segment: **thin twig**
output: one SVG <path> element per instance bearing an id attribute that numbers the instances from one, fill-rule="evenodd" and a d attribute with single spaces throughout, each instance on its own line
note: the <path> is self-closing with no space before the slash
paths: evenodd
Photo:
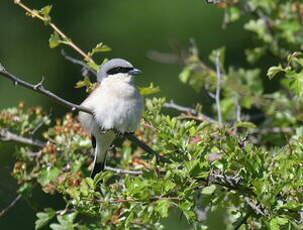
<path id="1" fill-rule="evenodd" d="M 53 23 L 51 21 L 50 23 L 48 18 L 44 17 L 28 7 L 23 3 L 19 0 L 17 0 L 13 1 L 27 12 L 33 17 L 36 17 L 46 23 L 46 25 L 49 25 L 54 31 L 58 33 L 60 37 L 64 40 L 64 44 L 65 44 L 71 47 L 75 50 L 81 55 L 88 61 L 95 64 L 94 60 L 89 56 L 79 47 L 70 39 Z"/>
<path id="2" fill-rule="evenodd" d="M 266 210 L 262 210 L 262 208 L 260 204 L 256 204 L 248 197 L 246 197 L 244 198 L 246 202 L 256 214 L 258 214 L 262 216 L 267 216 Z"/>
<path id="3" fill-rule="evenodd" d="M 115 173 L 122 174 L 129 174 L 138 175 L 143 174 L 143 171 L 134 171 L 121 169 L 117 168 L 113 168 L 111 167 L 105 166 L 105 170 L 108 171 L 117 172 Z"/>
<path id="4" fill-rule="evenodd" d="M 221 126 L 222 124 L 222 119 L 221 106 L 220 101 L 221 83 L 222 75 L 221 75 L 220 58 L 220 53 L 218 50 L 216 57 L 216 70 L 217 80 L 216 91 L 216 95 L 215 97 L 217 110 L 218 118 L 218 122 Z"/>
<path id="5" fill-rule="evenodd" d="M 204 119 L 202 120 L 208 121 L 214 123 L 218 123 L 217 121 L 206 115 L 199 112 L 194 109 L 189 107 L 185 107 L 177 104 L 172 101 L 171 101 L 167 103 L 164 103 L 164 107 L 174 109 L 179 111 L 189 113 L 198 116 L 198 117 Z"/>
<path id="6" fill-rule="evenodd" d="M 148 152 L 156 156 L 157 161 L 159 162 L 161 162 L 159 161 L 168 163 L 171 161 L 159 155 L 159 153 L 158 153 L 151 148 L 144 142 L 138 139 L 137 137 L 130 133 L 123 133 L 124 137 L 135 143 L 143 149 Z"/>
<path id="7" fill-rule="evenodd" d="M 73 63 L 81 66 L 85 69 L 90 72 L 95 76 L 97 76 L 97 72 L 91 68 L 84 62 L 80 60 L 70 57 L 72 56 L 67 55 L 65 51 L 62 48 L 61 52 L 62 56 L 67 60 Z"/>
<path id="8" fill-rule="evenodd" d="M 44 147 L 45 143 L 41 142 L 43 141 L 32 139 L 33 138 L 28 138 L 21 136 L 20 136 L 9 131 L 4 129 L 0 129 L 0 140 L 3 141 L 12 141 L 16 142 L 33 146 L 40 147 Z"/>
<path id="9" fill-rule="evenodd" d="M 17 202 L 21 199 L 22 195 L 20 194 L 18 195 L 17 195 L 15 199 L 4 209 L 0 212 L 0 217 L 4 216 L 8 211 L 14 207 Z"/>
<path id="10" fill-rule="evenodd" d="M 84 200 L 92 201 L 103 204 L 108 204 L 125 203 L 135 203 L 133 202 L 143 203 L 152 201 L 163 200 L 178 200 L 178 201 L 182 200 L 182 198 L 176 197 L 154 197 L 156 198 L 151 198 L 145 201 L 146 200 L 139 201 L 141 200 L 125 199 L 109 200 L 110 201 L 96 199 L 88 198 L 81 198 Z"/>

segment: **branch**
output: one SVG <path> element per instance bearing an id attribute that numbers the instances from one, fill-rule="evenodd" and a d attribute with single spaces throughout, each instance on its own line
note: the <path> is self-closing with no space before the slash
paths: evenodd
<path id="1" fill-rule="evenodd" d="M 81 66 L 85 69 L 90 72 L 95 76 L 97 76 L 97 72 L 91 68 L 84 62 L 80 60 L 73 58 L 65 53 L 65 52 L 62 48 L 61 52 L 62 56 L 67 60 L 73 63 Z"/>
<path id="2" fill-rule="evenodd" d="M 82 111 L 90 114 L 94 114 L 90 110 L 84 107 L 67 101 L 58 96 L 50 91 L 45 89 L 43 86 L 43 82 L 41 80 L 38 84 L 34 85 L 27 82 L 15 76 L 9 72 L 5 70 L 3 66 L 0 63 L 0 75 L 1 75 L 7 78 L 13 82 L 15 86 L 16 85 L 20 85 L 24 87 L 32 90 L 37 92 L 50 98 L 56 102 L 61 104 L 72 109 L 72 111 L 79 110 L 77 111 Z"/>
<path id="3" fill-rule="evenodd" d="M 160 161 L 163 162 L 170 163 L 170 160 L 167 159 L 159 155 L 159 153 L 158 153 L 151 148 L 144 142 L 138 139 L 137 137 L 130 133 L 123 133 L 124 137 L 136 144 L 146 151 L 156 156 L 157 161 L 160 162 Z"/>
<path id="4" fill-rule="evenodd" d="M 216 93 L 215 97 L 217 110 L 218 118 L 218 122 L 221 126 L 222 124 L 222 118 L 221 107 L 220 100 L 221 82 L 222 76 L 221 76 L 220 59 L 220 53 L 218 50 L 216 57 L 216 72 L 217 78 Z"/>
<path id="5" fill-rule="evenodd" d="M 138 175 L 143 174 L 143 171 L 133 171 L 116 168 L 112 168 L 112 167 L 105 166 L 105 170 L 108 171 L 117 172 L 115 173 L 122 174 L 129 174 Z"/>
<path id="6" fill-rule="evenodd" d="M 88 198 L 81 198 L 84 200 L 93 201 L 102 204 L 108 204 L 125 203 L 132 203 L 136 202 L 140 203 L 144 203 L 148 201 L 166 200 L 182 200 L 182 198 L 176 197 L 154 197 L 156 198 L 151 198 L 145 201 L 135 200 L 129 199 L 131 200 L 122 199 L 106 201 L 107 200 L 103 200 Z"/>
<path id="7" fill-rule="evenodd" d="M 79 47 L 69 38 L 53 23 L 49 21 L 49 18 L 43 16 L 36 11 L 31 9 L 19 0 L 14 0 L 14 3 L 18 5 L 26 11 L 30 16 L 35 17 L 36 17 L 42 21 L 46 23 L 45 24 L 50 26 L 54 31 L 58 33 L 62 40 L 63 38 L 64 44 L 65 44 L 71 47 L 81 55 L 88 61 L 94 64 L 96 64 L 93 59 L 89 56 Z"/>
<path id="8" fill-rule="evenodd" d="M 0 217 L 4 216 L 8 211 L 14 207 L 17 202 L 21 199 L 22 195 L 20 193 L 7 207 L 0 212 Z"/>
<path id="9" fill-rule="evenodd" d="M 20 143 L 29 145 L 43 148 L 45 144 L 45 143 L 39 140 L 37 140 L 30 138 L 23 137 L 15 134 L 9 131 L 4 129 L 0 129 L 0 140 L 5 141 L 11 141 L 18 142 Z"/>
<path id="10" fill-rule="evenodd" d="M 170 103 L 165 103 L 164 106 L 165 108 L 169 108 L 174 109 L 178 111 L 185 112 L 198 116 L 200 118 L 209 122 L 218 124 L 218 122 L 210 117 L 206 115 L 199 112 L 192 108 L 182 106 L 177 104 L 172 101 L 168 102 Z"/>

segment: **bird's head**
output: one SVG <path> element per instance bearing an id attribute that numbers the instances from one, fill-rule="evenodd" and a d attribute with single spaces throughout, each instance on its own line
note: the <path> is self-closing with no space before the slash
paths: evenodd
<path id="1" fill-rule="evenodd" d="M 119 76 L 128 78 L 134 75 L 138 75 L 143 73 L 138 69 L 134 68 L 134 66 L 129 62 L 123 59 L 117 58 L 113 58 L 115 59 L 112 59 L 103 64 L 97 74 L 97 79 L 100 83 L 103 79 L 110 77 Z"/>

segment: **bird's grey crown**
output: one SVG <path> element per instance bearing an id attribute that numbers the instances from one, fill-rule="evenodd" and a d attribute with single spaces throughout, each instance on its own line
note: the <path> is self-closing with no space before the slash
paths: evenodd
<path id="1" fill-rule="evenodd" d="M 97 74 L 97 80 L 100 82 L 109 75 L 109 71 L 115 68 L 121 67 L 122 68 L 127 68 L 131 69 L 134 68 L 132 64 L 124 59 L 118 58 L 113 58 L 115 59 L 111 59 L 102 65 L 100 69 Z"/>

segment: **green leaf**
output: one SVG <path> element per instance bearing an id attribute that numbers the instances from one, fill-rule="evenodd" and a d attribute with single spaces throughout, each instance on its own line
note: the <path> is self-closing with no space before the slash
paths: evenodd
<path id="1" fill-rule="evenodd" d="M 273 66 L 269 68 L 267 72 L 267 77 L 268 75 L 269 79 L 271 79 L 277 75 L 275 74 L 279 74 L 278 73 L 286 70 L 280 65 L 278 66 Z"/>
<path id="2" fill-rule="evenodd" d="M 55 32 L 52 34 L 51 35 L 49 39 L 49 46 L 50 48 L 54 48 L 60 45 L 61 42 L 62 44 L 62 40 L 60 38 L 59 34 L 56 32 Z"/>
<path id="3" fill-rule="evenodd" d="M 80 81 L 77 82 L 75 88 L 90 87 L 92 84 L 89 78 L 87 77 L 85 77 L 84 80 Z"/>
<path id="4" fill-rule="evenodd" d="M 55 179 L 60 175 L 61 171 L 60 169 L 55 167 L 56 168 L 50 168 L 44 169 L 41 173 L 39 179 L 38 177 L 38 181 L 42 186 L 46 186 L 47 185 Z"/>
<path id="5" fill-rule="evenodd" d="M 303 72 L 297 73 L 293 71 L 291 71 L 286 73 L 287 78 L 289 78 L 288 81 L 289 88 L 294 91 L 294 93 L 298 95 L 299 96 L 303 96 Z"/>
<path id="6" fill-rule="evenodd" d="M 286 218 L 282 217 L 277 216 L 279 217 L 276 217 L 270 220 L 269 224 L 270 230 L 278 230 L 282 229 L 280 227 L 288 223 L 290 221 Z"/>
<path id="7" fill-rule="evenodd" d="M 251 129 L 255 129 L 256 127 L 256 125 L 254 123 L 250 122 L 237 122 L 236 125 L 236 127 L 241 128 Z"/>
<path id="8" fill-rule="evenodd" d="M 48 5 L 44 7 L 40 10 L 40 13 L 44 16 L 49 16 L 50 13 L 52 8 L 52 5 Z"/>
<path id="9" fill-rule="evenodd" d="M 145 96 L 158 93 L 159 91 L 160 93 L 160 89 L 157 85 L 157 87 L 155 87 L 152 82 L 148 87 L 141 87 L 139 88 L 141 95 Z"/>
<path id="10" fill-rule="evenodd" d="M 56 211 L 52 209 L 48 208 L 47 208 L 43 210 L 45 211 L 43 212 L 38 212 L 36 215 L 38 219 L 35 222 L 35 230 L 40 229 L 47 225 L 50 221 L 50 220 L 54 218 L 56 214 Z"/>
<path id="11" fill-rule="evenodd" d="M 201 193 L 206 195 L 210 195 L 214 193 L 216 189 L 216 185 L 211 185 L 203 188 Z"/>
<path id="12" fill-rule="evenodd" d="M 92 49 L 88 54 L 88 56 L 92 57 L 95 53 L 106 52 L 112 51 L 110 50 L 112 49 L 108 46 L 102 43 L 98 43 L 95 48 Z"/>
<path id="13" fill-rule="evenodd" d="M 155 209 L 160 215 L 163 219 L 164 218 L 168 217 L 168 212 L 170 204 L 170 201 L 168 200 L 158 200 L 156 203 L 157 205 Z"/>

